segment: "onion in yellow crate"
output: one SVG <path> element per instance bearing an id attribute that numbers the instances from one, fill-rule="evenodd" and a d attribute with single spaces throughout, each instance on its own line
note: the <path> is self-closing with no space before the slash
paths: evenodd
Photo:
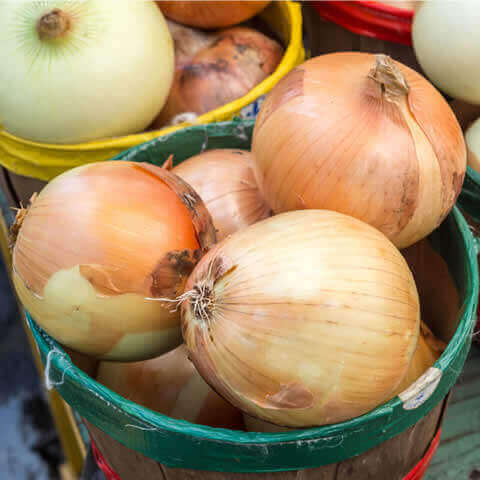
<path id="1" fill-rule="evenodd" d="M 420 319 L 418 294 L 413 277 L 402 255 L 382 233 L 357 219 L 332 211 L 304 210 L 281 214 L 259 222 L 236 233 L 211 249 L 197 265 L 188 280 L 181 301 L 183 335 L 193 362 L 204 379 L 224 398 L 248 414 L 281 426 L 300 427 L 336 423 L 365 413 L 391 398 L 406 373 L 417 345 Z"/>
<path id="2" fill-rule="evenodd" d="M 192 186 L 202 199 L 210 212 L 214 225 L 217 230 L 217 240 L 219 241 L 238 230 L 270 216 L 271 212 L 258 190 L 253 171 L 253 157 L 250 151 L 234 149 L 216 149 L 199 154 L 179 164 L 171 171 Z"/>
<path id="3" fill-rule="evenodd" d="M 187 357 L 186 347 L 182 345 L 174 350 L 159 357 L 142 362 L 121 363 L 117 362 L 101 362 L 98 371 L 97 380 L 115 392 L 136 403 L 174 418 L 185 420 L 195 423 L 215 427 L 235 429 L 243 429 L 243 421 L 241 412 L 217 395 L 203 380 Z"/>
<path id="4" fill-rule="evenodd" d="M 188 274 L 205 249 L 215 242 L 215 231 L 206 207 L 193 189 L 182 180 L 164 169 L 148 164 L 123 161 L 94 163 L 71 170 L 52 180 L 33 201 L 27 211 L 20 210 L 13 231 L 16 239 L 13 250 L 13 281 L 21 301 L 41 327 L 59 342 L 77 351 L 106 359 L 130 361 L 147 359 L 172 349 L 181 344 L 180 319 L 167 300 L 181 294 Z"/>
<path id="5" fill-rule="evenodd" d="M 260 0 L 252 1 L 248 0 L 236 1 L 202 1 L 198 0 L 188 1 L 178 0 L 168 1 L 160 0 L 156 2 L 167 18 L 186 25 L 201 28 L 210 29 L 220 28 L 235 25 L 251 18 L 257 14 L 269 4 L 271 0 Z"/>
<path id="6" fill-rule="evenodd" d="M 8 133 L 37 142 L 61 144 L 86 142 L 94 139 L 132 134 L 144 130 L 153 120 L 165 103 L 173 79 L 174 67 L 173 43 L 163 16 L 153 1 L 107 0 L 73 1 L 57 0 L 34 1 L 26 0 L 0 2 L 0 56 L 2 63 L 0 70 L 0 121 Z"/>
<path id="7" fill-rule="evenodd" d="M 351 215 L 380 229 L 399 249 L 408 246 L 425 237 L 439 225 L 452 208 L 461 189 L 466 169 L 466 150 L 462 132 L 452 111 L 439 92 L 421 75 L 383 55 L 347 52 L 319 56 L 309 60 L 285 76 L 270 93 L 261 108 L 255 127 L 252 148 L 257 166 L 256 173 L 258 185 L 275 213 L 298 209 L 323 208 Z"/>

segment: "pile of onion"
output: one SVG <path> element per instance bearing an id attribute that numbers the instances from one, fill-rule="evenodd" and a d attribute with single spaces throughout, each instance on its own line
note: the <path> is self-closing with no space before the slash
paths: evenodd
<path id="1" fill-rule="evenodd" d="M 214 33 L 195 32 L 188 28 L 168 22 L 175 45 L 175 76 L 168 98 L 164 108 L 153 124 L 153 128 L 159 128 L 167 124 L 174 124 L 177 116 L 186 113 L 200 115 L 224 105 L 244 96 L 253 88 L 275 71 L 283 56 L 283 48 L 274 40 L 255 30 L 245 27 L 236 27 Z"/>
<path id="2" fill-rule="evenodd" d="M 480 104 L 480 70 L 478 66 L 478 57 L 477 46 L 480 42 L 480 31 L 478 27 L 480 20 L 480 13 L 477 0 L 463 0 L 459 2 L 429 1 L 419 2 L 413 19 L 412 34 L 413 46 L 419 63 L 426 74 L 437 87 L 453 97 L 474 104 Z"/>
<path id="3" fill-rule="evenodd" d="M 224 398 L 247 414 L 281 426 L 304 427 L 340 422 L 366 413 L 394 396 L 407 372 L 417 346 L 420 320 L 419 300 L 413 277 L 402 255 L 382 233 L 367 224 L 349 216 L 327 210 L 304 210 L 281 214 L 262 221 L 234 234 L 215 246 L 201 259 L 188 279 L 182 299 L 182 331 L 191 359 L 204 379 Z"/>
<path id="4" fill-rule="evenodd" d="M 164 17 L 155 4 L 149 1 L 111 0 L 72 1 L 48 0 L 39 2 L 24 1 L 0 2 L 0 57 L 2 61 L 0 72 L 0 118 L 4 128 L 10 133 L 33 141 L 52 143 L 77 143 L 105 137 L 119 136 L 143 131 L 161 110 L 167 98 L 174 71 L 174 54 L 172 42 Z"/>
<path id="5" fill-rule="evenodd" d="M 437 227 L 451 210 L 461 189 L 466 169 L 466 150 L 462 132 L 450 107 L 437 90 L 421 75 L 386 56 L 347 52 L 325 55 L 309 60 L 282 79 L 270 93 L 262 106 L 255 126 L 252 149 L 256 162 L 256 178 L 265 199 L 276 213 L 292 210 L 317 208 L 333 210 L 353 216 L 378 228 L 400 249 L 425 237 Z"/>
<path id="6" fill-rule="evenodd" d="M 195 27 L 207 29 L 213 29 L 227 27 L 238 24 L 251 18 L 259 13 L 269 4 L 271 0 L 265 0 L 251 1 L 247 0 L 235 1 L 199 1 L 201 0 L 189 1 L 176 0 L 170 1 L 159 1 L 156 2 L 166 17 L 182 24 Z"/>
<path id="7" fill-rule="evenodd" d="M 186 278 L 206 249 L 215 242 L 215 231 L 206 207 L 191 187 L 182 180 L 164 169 L 148 164 L 125 161 L 94 163 L 68 171 L 50 182 L 33 201 L 28 210 L 20 210 L 13 231 L 16 238 L 13 250 L 13 281 L 20 300 L 40 326 L 59 342 L 77 351 L 110 360 L 143 360 L 170 350 L 181 344 L 180 319 L 168 301 L 182 294 Z"/>
<path id="8" fill-rule="evenodd" d="M 171 171 L 191 185 L 202 199 L 210 213 L 217 232 L 217 240 L 219 241 L 238 230 L 270 216 L 271 212 L 258 191 L 253 171 L 254 160 L 251 152 L 237 149 L 217 149 L 202 153 L 182 162 Z"/>
<path id="9" fill-rule="evenodd" d="M 171 417 L 214 427 L 237 429 L 243 429 L 243 422 L 241 412 L 218 396 L 203 380 L 187 357 L 186 347 L 183 345 L 168 353 L 153 359 L 142 362 L 125 363 L 113 362 L 101 362 L 98 369 L 97 380 L 101 383 L 117 393 L 138 404 Z"/>

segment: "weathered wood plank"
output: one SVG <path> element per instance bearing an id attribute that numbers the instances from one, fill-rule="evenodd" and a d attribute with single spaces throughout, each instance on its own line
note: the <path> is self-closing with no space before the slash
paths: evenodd
<path id="1" fill-rule="evenodd" d="M 432 461 L 431 465 L 423 480 L 480 480 L 480 351 L 479 347 L 473 347 L 465 368 L 454 390 L 444 423 L 440 446 Z"/>

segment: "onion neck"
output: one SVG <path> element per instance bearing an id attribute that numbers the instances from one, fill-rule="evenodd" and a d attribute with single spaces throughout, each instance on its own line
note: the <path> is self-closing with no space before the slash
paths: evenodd
<path id="1" fill-rule="evenodd" d="M 404 98 L 408 95 L 410 88 L 404 76 L 393 60 L 388 55 L 380 54 L 375 56 L 376 64 L 369 74 L 369 78 L 375 81 L 381 88 L 382 96 L 389 101 L 394 102 L 398 102 L 399 99 Z"/>
<path id="2" fill-rule="evenodd" d="M 11 225 L 9 233 L 9 246 L 12 250 L 15 245 L 17 238 L 23 223 L 31 205 L 32 205 L 35 200 L 37 196 L 37 193 L 34 193 L 30 199 L 30 205 L 26 208 L 22 205 L 17 211 L 14 223 Z"/>
<path id="3" fill-rule="evenodd" d="M 71 20 L 68 14 L 67 14 L 61 9 L 56 8 L 45 14 L 38 20 L 37 29 L 40 40 L 54 40 L 64 36 L 70 29 L 71 24 Z"/>

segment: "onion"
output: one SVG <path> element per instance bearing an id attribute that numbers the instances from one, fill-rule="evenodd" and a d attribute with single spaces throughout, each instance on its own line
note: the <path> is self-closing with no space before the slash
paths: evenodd
<path id="1" fill-rule="evenodd" d="M 392 397 L 398 395 L 408 388 L 435 363 L 447 345 L 437 339 L 423 321 L 420 326 L 420 334 L 418 340 L 417 348 L 411 361 L 406 375 Z M 292 429 L 278 426 L 244 414 L 244 421 L 247 431 L 274 433 L 288 431 Z"/>
<path id="2" fill-rule="evenodd" d="M 97 381 L 119 394 L 145 407 L 177 419 L 185 420 L 195 423 L 215 427 L 237 429 L 243 429 L 243 420 L 240 412 L 217 395 L 203 380 L 187 357 L 186 347 L 183 345 L 168 353 L 148 361 L 131 363 L 101 362 L 98 370 Z"/>
<path id="3" fill-rule="evenodd" d="M 392 397 L 406 373 L 417 345 L 420 318 L 418 294 L 411 272 L 401 254 L 381 232 L 354 218 L 332 211 L 304 210 L 277 215 L 237 232 L 211 249 L 197 265 L 188 280 L 181 300 L 182 331 L 191 359 L 204 379 L 224 398 L 247 414 L 281 426 L 302 427 L 340 422 L 365 413 Z"/>
<path id="4" fill-rule="evenodd" d="M 239 1 L 187 1 L 176 0 L 172 1 L 157 1 L 157 3 L 166 17 L 182 24 L 200 28 L 211 29 L 226 27 L 238 24 L 251 18 L 256 15 L 268 5 L 271 0 L 267 0 L 249 1 L 245 0 Z"/>
<path id="5" fill-rule="evenodd" d="M 175 167 L 172 172 L 177 175 L 191 185 L 203 200 L 211 215 L 217 231 L 217 240 L 219 241 L 238 230 L 270 216 L 270 210 L 259 193 L 253 173 L 253 157 L 251 153 L 245 150 L 225 149 L 218 149 L 205 152 L 191 158 Z"/>
<path id="6" fill-rule="evenodd" d="M 172 349 L 181 343 L 179 315 L 166 300 L 182 293 L 186 278 L 204 249 L 215 242 L 215 233 L 208 211 L 196 193 L 182 180 L 163 169 L 152 165 L 132 162 L 103 162 L 75 168 L 57 177 L 46 186 L 28 209 L 19 212 L 14 230 L 17 236 L 13 251 L 13 281 L 20 299 L 41 327 L 61 343 L 79 352 L 112 360 L 143 360 Z"/>
<path id="7" fill-rule="evenodd" d="M 262 106 L 255 126 L 252 150 L 256 160 L 256 178 L 265 198 L 275 213 L 296 209 L 323 208 L 351 215 L 380 229 L 397 247 L 406 247 L 426 236 L 437 227 L 451 210 L 462 187 L 466 166 L 466 150 L 461 130 L 448 104 L 432 85 L 419 74 L 384 55 L 345 52 L 326 55 L 309 60 L 282 79 L 271 92 Z"/>
<path id="8" fill-rule="evenodd" d="M 173 79 L 174 63 L 173 45 L 164 17 L 153 2 L 133 2 L 129 0 L 92 0 L 88 2 L 56 0 L 36 1 L 21 0 L 0 2 L 0 57 L 2 61 L 0 72 L 0 118 L 4 128 L 12 134 L 39 142 L 62 143 L 78 143 L 98 138 L 124 135 L 144 130 L 152 121 L 164 105 Z"/>
<path id="9" fill-rule="evenodd" d="M 281 60 L 283 53 L 282 47 L 274 40 L 253 29 L 242 27 L 231 28 L 208 36 L 191 35 L 181 31 L 177 25 L 175 45 L 178 59 L 173 84 L 166 105 L 152 126 L 158 128 L 172 122 L 173 117 L 186 112 L 201 115 L 244 96 L 253 88 L 274 72 Z M 192 56 L 188 59 L 185 53 L 192 44 Z M 186 46 L 182 45 L 182 39 L 187 38 Z"/>
<path id="10" fill-rule="evenodd" d="M 468 129 L 465 134 L 465 137 L 467 145 L 467 157 L 468 165 L 475 170 L 480 173 L 480 119 L 477 119 Z"/>
<path id="11" fill-rule="evenodd" d="M 435 1 L 422 2 L 416 10 L 413 21 L 412 32 L 413 47 L 419 63 L 424 71 L 434 84 L 442 90 L 453 97 L 475 104 L 480 104 L 480 71 L 478 67 L 478 57 L 477 46 L 480 41 L 480 32 L 478 28 L 480 21 L 480 13 L 477 0 L 463 0 L 458 3 Z"/>

